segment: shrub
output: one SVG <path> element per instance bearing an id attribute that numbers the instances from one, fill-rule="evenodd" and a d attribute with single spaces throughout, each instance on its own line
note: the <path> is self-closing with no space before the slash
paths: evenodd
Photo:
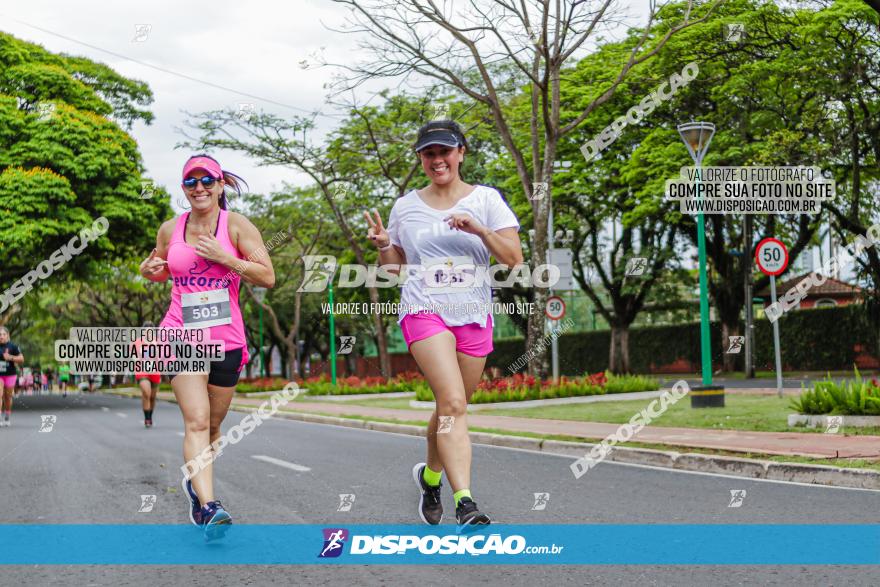
<path id="1" fill-rule="evenodd" d="M 528 375 L 516 374 L 509 378 L 485 379 L 480 382 L 470 401 L 473 404 L 560 398 L 636 391 L 655 390 L 659 387 L 652 378 L 639 376 L 614 376 L 601 371 L 592 375 L 572 378 L 561 376 L 558 385 L 549 380 L 540 380 Z M 434 397 L 431 388 L 424 383 L 415 389 L 417 399 L 421 401 L 433 401 Z"/>
<path id="2" fill-rule="evenodd" d="M 236 391 L 240 393 L 250 393 L 281 390 L 288 383 L 287 379 L 275 377 L 266 377 L 264 378 L 256 378 L 240 381 L 236 387 Z M 297 383 L 301 383 L 299 380 Z"/>
<path id="3" fill-rule="evenodd" d="M 876 321 L 872 322 L 863 303 L 829 308 L 814 308 L 788 312 L 780 318 L 781 351 L 784 368 L 794 370 L 829 370 L 846 369 L 854 363 L 860 351 L 877 357 L 879 348 Z M 700 361 L 700 323 L 685 324 L 631 328 L 629 336 L 630 367 L 633 372 L 647 373 L 682 359 L 699 369 Z M 604 370 L 609 365 L 610 330 L 567 333 L 559 337 L 559 357 L 561 373 L 568 375 Z M 755 365 L 757 369 L 774 369 L 774 354 L 772 324 L 767 320 L 756 320 L 754 324 L 755 334 Z M 488 356 L 487 367 L 496 367 L 504 371 L 521 357 L 526 349 L 525 339 L 517 338 L 494 341 L 494 353 Z M 722 348 L 720 323 L 714 322 L 709 325 L 712 349 Z M 736 369 L 741 369 L 744 354 L 736 355 Z M 716 358 L 713 365 L 721 366 Z M 741 323 L 740 332 L 745 330 Z"/>
<path id="4" fill-rule="evenodd" d="M 811 390 L 804 389 L 799 397 L 792 400 L 790 406 L 800 414 L 811 415 L 829 414 L 844 415 L 880 415 L 880 388 L 875 378 L 868 382 L 862 379 L 856 368 L 854 380 L 836 382 L 832 381 L 829 374 L 824 381 L 816 382 Z"/>
<path id="5" fill-rule="evenodd" d="M 423 384 L 423 378 L 419 373 L 407 372 L 390 379 L 379 377 L 370 376 L 362 379 L 356 376 L 337 379 L 337 383 L 335 387 L 331 384 L 329 378 L 325 376 L 307 379 L 305 385 L 308 395 L 343 395 L 377 393 L 387 393 L 411 391 Z"/>

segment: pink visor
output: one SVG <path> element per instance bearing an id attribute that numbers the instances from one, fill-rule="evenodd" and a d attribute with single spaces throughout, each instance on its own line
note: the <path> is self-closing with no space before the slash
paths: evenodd
<path id="1" fill-rule="evenodd" d="M 216 179 L 222 178 L 222 171 L 220 165 L 215 161 L 206 157 L 194 157 L 187 161 L 183 170 L 183 179 L 185 179 L 195 170 L 200 169 L 206 172 L 212 177 Z"/>

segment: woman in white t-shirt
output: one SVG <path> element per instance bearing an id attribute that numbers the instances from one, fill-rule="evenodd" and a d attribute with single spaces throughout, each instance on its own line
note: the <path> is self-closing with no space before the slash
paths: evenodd
<path id="1" fill-rule="evenodd" d="M 433 390 L 436 406 L 429 423 L 427 437 L 427 462 L 414 465 L 413 478 L 420 491 L 419 515 L 426 524 L 440 524 L 443 511 L 440 499 L 441 474 L 444 470 L 454 493 L 457 521 L 460 527 L 490 523 L 489 517 L 479 511 L 470 493 L 471 446 L 467 426 L 467 403 L 477 386 L 492 346 L 491 289 L 488 272 L 490 256 L 509 268 L 523 263 L 518 220 L 498 191 L 491 187 L 470 185 L 462 180 L 459 171 L 468 146 L 459 125 L 449 120 L 431 122 L 420 129 L 414 149 L 431 184 L 420 190 L 414 190 L 395 201 L 386 230 L 377 211 L 366 215 L 370 227 L 367 235 L 378 248 L 380 265 L 407 265 L 407 278 L 401 290 L 400 326 L 409 349 Z"/>

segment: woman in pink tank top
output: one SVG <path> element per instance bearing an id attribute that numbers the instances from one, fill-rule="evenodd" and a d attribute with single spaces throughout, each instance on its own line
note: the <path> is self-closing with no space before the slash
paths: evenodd
<path id="1" fill-rule="evenodd" d="M 190 211 L 163 223 L 157 235 L 157 246 L 141 265 L 141 273 L 145 278 L 159 282 L 173 279 L 171 304 L 159 327 L 170 328 L 202 329 L 211 341 L 222 341 L 225 359 L 211 362 L 210 373 L 180 373 L 172 377 L 171 385 L 185 421 L 183 494 L 189 499 L 191 523 L 203 526 L 207 539 L 220 538 L 231 523 L 231 518 L 213 494 L 212 459 L 199 458 L 221 435 L 221 424 L 227 413 L 241 370 L 249 358 L 239 299 L 241 281 L 272 289 L 275 281 L 274 271 L 261 236 L 256 227 L 244 216 L 226 209 L 226 188 L 240 192 L 243 179 L 223 169 L 216 160 L 206 155 L 195 155 L 187 161 L 183 170 L 182 189 L 191 207 Z"/>

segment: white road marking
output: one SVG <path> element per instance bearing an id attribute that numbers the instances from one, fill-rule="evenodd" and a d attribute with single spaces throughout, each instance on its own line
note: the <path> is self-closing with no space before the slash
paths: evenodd
<path id="1" fill-rule="evenodd" d="M 177 432 L 178 435 L 182 437 L 185 437 L 185 433 L 183 432 Z"/>
<path id="2" fill-rule="evenodd" d="M 128 416 L 128 415 L 124 413 L 116 412 L 116 415 L 123 418 L 127 418 Z"/>
<path id="3" fill-rule="evenodd" d="M 272 457 L 261 455 L 251 455 L 254 459 L 273 464 L 299 472 L 307 472 L 311 470 L 311 468 L 300 465 Z"/>

